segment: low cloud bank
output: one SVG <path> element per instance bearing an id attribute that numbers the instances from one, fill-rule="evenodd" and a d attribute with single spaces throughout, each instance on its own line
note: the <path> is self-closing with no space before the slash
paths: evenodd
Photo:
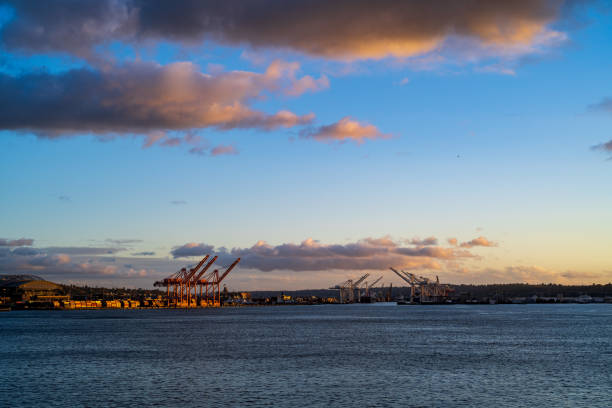
<path id="1" fill-rule="evenodd" d="M 391 266 L 407 269 L 441 269 L 441 262 L 454 261 L 475 257 L 471 253 L 463 249 L 425 245 L 405 246 L 387 237 L 381 238 L 368 238 L 348 244 L 324 244 L 310 238 L 298 244 L 288 243 L 273 246 L 261 240 L 250 248 L 215 248 L 211 245 L 202 243 L 188 243 L 173 249 L 171 253 L 174 258 L 201 256 L 212 253 L 220 255 L 220 259 L 229 260 L 233 257 L 242 257 L 241 266 L 264 271 L 281 270 L 304 271 L 343 270 L 384 270 Z M 438 241 L 432 236 L 424 241 L 430 245 Z"/>

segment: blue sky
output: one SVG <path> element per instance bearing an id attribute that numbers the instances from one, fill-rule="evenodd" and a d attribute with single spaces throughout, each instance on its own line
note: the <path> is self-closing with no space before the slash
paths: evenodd
<path id="1" fill-rule="evenodd" d="M 205 249 L 191 257 L 175 257 L 177 248 L 212 245 L 227 265 L 239 252 L 246 259 L 228 284 L 239 289 L 288 289 L 329 286 L 369 270 L 396 282 L 385 266 L 405 267 L 452 282 L 550 282 L 573 283 L 610 282 L 612 275 L 612 198 L 610 180 L 612 149 L 603 145 L 612 139 L 612 110 L 601 102 L 612 96 L 609 75 L 612 68 L 612 17 L 605 3 L 593 3 L 573 12 L 580 25 L 562 13 L 560 4 L 544 19 L 534 12 L 537 33 L 516 39 L 507 31 L 501 41 L 483 34 L 451 35 L 433 49 L 383 57 L 353 49 L 352 36 L 367 35 L 358 31 L 336 40 L 347 51 L 327 50 L 328 39 L 313 38 L 319 56 L 299 42 L 281 45 L 265 36 L 255 45 L 233 40 L 234 33 L 198 33 L 187 39 L 156 35 L 144 42 L 122 34 L 106 33 L 113 41 L 54 42 L 58 28 L 20 2 L 6 4 L 6 20 L 0 30 L 0 71 L 7 91 L 0 104 L 20 106 L 19 120 L 1 114 L 0 159 L 0 236 L 6 243 L 0 264 L 1 273 L 34 273 L 57 281 L 143 287 L 204 255 Z M 76 68 L 113 77 L 119 88 L 146 75 L 150 63 L 162 70 L 180 61 L 214 77 L 237 71 L 262 75 L 277 61 L 300 64 L 298 69 L 254 85 L 256 96 L 243 100 L 246 108 L 270 115 L 286 110 L 300 116 L 315 114 L 312 122 L 271 128 L 242 124 L 227 131 L 222 124 L 172 122 L 153 116 L 178 109 L 180 118 L 191 109 L 187 103 L 173 106 L 188 90 L 158 102 L 146 98 L 141 107 L 157 125 L 133 130 L 129 111 L 119 120 L 109 116 L 99 123 L 81 122 L 76 111 L 59 125 L 52 120 L 41 124 L 35 106 L 50 87 L 27 76 L 42 73 L 55 80 Z M 10 240 L 31 239 L 36 255 L 18 255 Z M 305 77 L 328 82 L 291 95 L 289 89 Z M 52 7 L 78 30 L 82 23 L 59 0 Z M 200 95 L 207 100 L 216 92 L 234 92 L 232 82 L 245 79 L 231 73 L 224 88 Z M 397 255 L 425 247 L 448 250 L 444 255 Z M 111 22 L 113 14 L 88 16 L 101 30 Z M 199 136 L 200 154 L 192 154 L 184 135 Z M 46 28 L 49 38 L 28 39 L 36 24 Z M 434 236 L 438 240 L 434 246 L 414 244 L 409 240 Z M 525 2 L 525 18 L 543 1 Z M 166 133 L 150 147 L 144 147 L 151 134 Z M 94 97 L 85 92 L 76 96 L 86 107 Z M 379 263 L 351 251 L 367 249 Z M 460 245 L 482 236 L 487 245 Z M 212 155 L 217 146 L 230 147 L 229 154 Z M 164 146 L 163 142 L 175 137 L 182 139 L 178 146 Z M 11 96 L 14 85 L 33 89 Z M 258 252 L 257 241 L 267 241 L 267 253 Z M 350 132 L 340 121 L 346 117 L 356 127 Z M 391 245 L 366 240 L 388 236 Z M 328 12 L 312 18 L 328 25 Z M 293 245 L 291 255 L 283 255 L 283 245 Z M 413 33 L 393 40 L 410 43 Z M 523 24 L 508 17 L 504 27 Z M 109 248 L 108 254 L 95 253 L 91 248 Z M 553 33 L 554 42 L 535 38 Z M 384 50 L 387 40 L 371 45 Z M 196 75 L 182 69 L 176 75 Z M 315 268 L 308 257 L 320 259 Z M 456 236 L 458 246 L 446 241 Z M 301 244 L 310 237 L 318 243 Z"/>

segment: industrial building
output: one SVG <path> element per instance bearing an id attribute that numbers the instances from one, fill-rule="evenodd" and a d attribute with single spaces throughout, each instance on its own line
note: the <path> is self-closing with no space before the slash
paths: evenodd
<path id="1" fill-rule="evenodd" d="M 45 280 L 37 276 L 31 275 L 4 275 L 0 277 L 0 304 L 6 304 L 20 302 L 34 302 L 41 303 L 59 301 L 65 300 L 69 298 L 65 293 L 62 286 Z"/>

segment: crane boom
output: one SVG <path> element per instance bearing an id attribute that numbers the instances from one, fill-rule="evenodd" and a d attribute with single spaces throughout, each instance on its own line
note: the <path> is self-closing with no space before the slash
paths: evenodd
<path id="1" fill-rule="evenodd" d="M 392 267 L 390 267 L 391 270 L 403 280 L 409 284 L 412 285 L 412 283 L 409 279 Z"/>
<path id="2" fill-rule="evenodd" d="M 188 284 L 191 280 L 191 279 L 202 266 L 210 256 L 211 255 L 206 255 L 194 268 L 190 269 L 188 273 L 186 273 L 184 277 L 184 282 Z"/>
<path id="3" fill-rule="evenodd" d="M 381 276 L 372 283 L 368 285 L 370 288 L 374 287 L 374 285 L 378 283 L 383 277 L 384 276 Z"/>
<path id="4" fill-rule="evenodd" d="M 240 261 L 242 259 L 238 258 L 226 269 L 226 270 L 218 279 L 217 283 L 220 283 L 229 273 Z"/>
<path id="5" fill-rule="evenodd" d="M 201 278 L 206 272 L 214 263 L 217 260 L 218 256 L 214 256 L 209 262 L 197 275 L 197 276 L 192 279 L 192 282 L 197 283 Z"/>
<path id="6" fill-rule="evenodd" d="M 369 275 L 369 273 L 366 273 L 359 279 L 355 282 L 354 283 L 354 287 L 358 287 Z"/>

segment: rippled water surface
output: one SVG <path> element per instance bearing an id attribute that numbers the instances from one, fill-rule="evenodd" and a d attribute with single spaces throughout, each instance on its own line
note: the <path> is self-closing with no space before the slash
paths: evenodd
<path id="1" fill-rule="evenodd" d="M 612 407 L 612 305 L 389 306 L 375 305 L 317 306 L 230 308 L 207 310 L 30 311 L 0 313 L 0 406 L 12 407 L 25 406 L 164 406 L 412 406 L 435 407 L 472 406 L 523 407 L 527 406 Z"/>

